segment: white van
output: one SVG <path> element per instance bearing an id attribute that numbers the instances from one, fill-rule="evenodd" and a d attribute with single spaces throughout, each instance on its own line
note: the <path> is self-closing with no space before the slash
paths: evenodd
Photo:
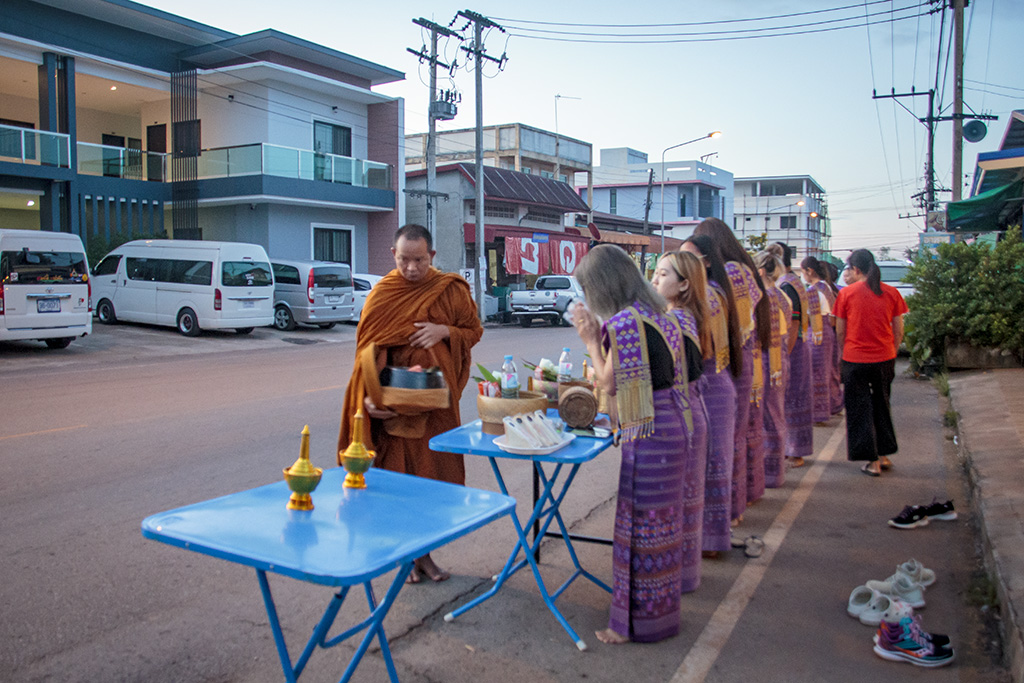
<path id="1" fill-rule="evenodd" d="M 88 264 L 82 241 L 77 235 L 49 231 L 0 229 L 0 340 L 42 340 L 51 348 L 66 348 L 74 338 L 92 333 L 91 291 Z"/>
<path id="2" fill-rule="evenodd" d="M 255 327 L 272 325 L 274 316 L 273 303 L 274 284 L 269 260 L 262 246 L 247 243 L 179 240 L 136 240 L 116 248 L 101 260 L 92 271 L 93 296 L 96 303 L 97 317 L 101 323 L 110 324 L 120 320 L 174 326 L 185 336 L 197 336 L 202 329 L 234 329 L 241 334 L 250 333 Z"/>

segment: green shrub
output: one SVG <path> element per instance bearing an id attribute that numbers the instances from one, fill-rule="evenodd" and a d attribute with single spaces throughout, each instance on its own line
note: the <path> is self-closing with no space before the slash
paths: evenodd
<path id="1" fill-rule="evenodd" d="M 905 280 L 914 286 L 917 291 L 906 300 L 911 311 L 906 317 L 906 340 L 916 369 L 942 357 L 946 340 L 968 343 L 976 346 L 1006 348 L 1019 357 L 1024 357 L 1024 325 L 1021 320 L 1024 309 L 1024 244 L 1019 226 L 1010 229 L 994 249 L 984 244 L 969 244 L 962 242 L 938 245 L 937 257 L 928 252 L 918 252 Z"/>
<path id="2" fill-rule="evenodd" d="M 101 235 L 91 235 L 87 237 L 86 252 L 90 265 L 94 266 L 108 253 L 119 246 L 133 240 L 142 239 L 167 239 L 166 233 L 146 234 L 134 232 L 130 233 L 113 233 L 109 241 Z"/>

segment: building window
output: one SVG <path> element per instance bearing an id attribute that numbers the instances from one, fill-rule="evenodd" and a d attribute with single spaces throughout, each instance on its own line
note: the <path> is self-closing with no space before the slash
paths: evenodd
<path id="1" fill-rule="evenodd" d="M 559 180 L 564 183 L 568 183 L 568 179 L 567 175 L 563 174 L 559 174 Z"/>
<path id="2" fill-rule="evenodd" d="M 609 213 L 614 215 L 617 214 L 617 189 L 609 189 Z"/>
<path id="3" fill-rule="evenodd" d="M 786 215 L 784 216 L 780 216 L 780 229 L 785 230 L 792 230 L 796 229 L 796 221 L 797 217 L 794 215 Z"/>
<path id="4" fill-rule="evenodd" d="M 313 128 L 313 151 L 320 154 L 331 154 L 350 157 L 352 153 L 352 134 L 350 128 L 324 122 L 314 121 Z"/>
<path id="5" fill-rule="evenodd" d="M 525 166 L 521 166 L 521 171 L 526 174 L 532 174 L 532 170 L 531 167 Z"/>
<path id="6" fill-rule="evenodd" d="M 313 259 L 318 260 L 344 263 L 352 266 L 352 234 L 350 230 L 319 228 L 313 228 Z"/>
<path id="7" fill-rule="evenodd" d="M 550 171 L 542 170 L 541 169 L 540 174 L 542 178 L 550 179 L 554 179 L 554 173 Z"/>
<path id="8" fill-rule="evenodd" d="M 527 219 L 551 224 L 560 225 L 563 218 L 562 214 L 553 212 L 537 211 L 532 211 L 527 214 Z"/>
<path id="9" fill-rule="evenodd" d="M 500 218 L 516 218 L 518 213 L 515 205 L 505 203 L 493 202 L 485 202 L 485 217 Z M 475 204 L 475 200 L 468 202 L 470 216 L 476 216 Z"/>
<path id="10" fill-rule="evenodd" d="M 678 215 L 681 217 L 687 216 L 687 196 L 684 192 L 680 192 L 679 197 L 679 211 Z"/>

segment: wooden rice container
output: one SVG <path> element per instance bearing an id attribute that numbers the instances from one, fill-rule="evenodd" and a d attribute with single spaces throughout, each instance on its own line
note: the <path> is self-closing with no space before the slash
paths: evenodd
<path id="1" fill-rule="evenodd" d="M 546 395 L 536 392 L 520 390 L 519 398 L 509 399 L 477 395 L 478 414 L 482 422 L 482 431 L 487 434 L 496 435 L 504 435 L 503 417 L 526 413 L 531 413 L 537 410 L 546 410 L 548 406 L 548 399 Z"/>
<path id="2" fill-rule="evenodd" d="M 559 407 L 559 415 L 569 428 L 588 428 L 593 424 L 598 412 L 598 400 L 589 386 L 569 386 L 560 392 Z"/>

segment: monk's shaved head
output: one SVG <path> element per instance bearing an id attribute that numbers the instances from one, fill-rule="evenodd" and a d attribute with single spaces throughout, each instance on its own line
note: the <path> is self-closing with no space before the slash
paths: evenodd
<path id="1" fill-rule="evenodd" d="M 429 231 L 423 225 L 409 223 L 403 226 L 395 232 L 394 242 L 394 246 L 397 246 L 399 239 L 404 238 L 411 241 L 420 240 L 426 241 L 428 251 L 433 250 L 432 237 Z"/>

